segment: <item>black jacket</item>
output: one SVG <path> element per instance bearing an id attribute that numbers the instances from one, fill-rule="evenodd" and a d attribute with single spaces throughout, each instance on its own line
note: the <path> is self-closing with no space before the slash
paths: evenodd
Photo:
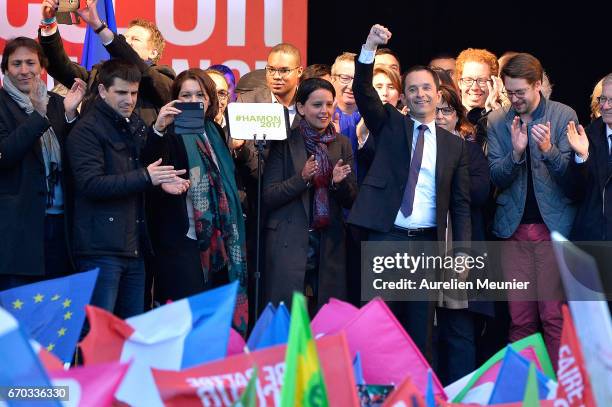
<path id="1" fill-rule="evenodd" d="M 169 66 L 150 65 L 143 61 L 125 40 L 124 35 L 116 35 L 112 42 L 106 48 L 111 57 L 124 59 L 137 65 L 141 72 L 142 78 L 139 87 L 139 93 L 135 113 L 148 125 L 153 124 L 161 107 L 171 100 L 171 87 L 176 74 Z M 69 59 L 65 51 L 59 31 L 50 36 L 41 36 L 39 30 L 39 41 L 49 62 L 48 73 L 65 86 L 70 88 L 74 82 L 74 78 L 80 78 L 87 83 L 88 92 L 82 103 L 81 113 L 85 114 L 91 107 L 98 94 L 98 70 L 101 64 L 93 65 L 91 72 Z"/>
<path id="2" fill-rule="evenodd" d="M 599 118 L 585 129 L 589 142 L 589 158 L 584 164 L 576 164 L 573 153 L 568 166 L 566 178 L 566 195 L 579 202 L 577 213 L 570 236 L 571 240 L 582 241 L 595 241 L 612 240 L 612 203 L 610 199 L 604 199 L 606 188 L 612 188 L 612 177 L 608 175 L 608 143 L 606 135 L 606 125 L 601 117 Z"/>
<path id="3" fill-rule="evenodd" d="M 79 256 L 105 255 L 140 258 L 142 247 L 149 249 L 144 213 L 144 192 L 152 185 L 145 166 L 149 163 L 140 161 L 146 141 L 147 127 L 134 112 L 129 120 L 122 117 L 103 101 L 99 99 L 94 102 L 90 112 L 75 126 L 67 143 L 67 147 L 75 184 L 74 237 L 74 255 Z"/>
<path id="4" fill-rule="evenodd" d="M 149 220 L 149 230 L 154 251 L 162 251 L 181 248 L 189 228 L 189 222 L 186 205 L 186 194 L 176 195 L 165 194 L 161 189 L 157 188 L 149 191 L 147 198 L 147 216 Z M 146 151 L 145 160 L 152 161 L 162 157 L 162 165 L 172 165 L 177 169 L 186 169 L 187 173 L 181 177 L 189 180 L 189 170 L 187 154 L 182 138 L 174 133 L 174 126 L 170 125 L 162 138 L 150 131 L 148 147 Z M 218 124 L 214 123 L 220 136 L 224 138 L 224 132 Z"/>
<path id="5" fill-rule="evenodd" d="M 47 129 L 52 126 L 62 149 L 64 171 L 61 178 L 65 204 L 70 203 L 70 184 L 66 178 L 67 171 L 67 162 L 63 148 L 68 132 L 72 126 L 66 122 L 62 96 L 49 92 L 50 99 L 48 104 L 46 118 L 35 111 L 29 116 L 18 106 L 4 89 L 0 89 L 0 274 L 35 275 L 44 275 L 44 229 L 47 189 L 44 162 L 40 142 L 40 138 Z"/>
<path id="6" fill-rule="evenodd" d="M 388 104 L 383 106 L 372 84 L 372 76 L 373 64 L 364 64 L 356 61 L 353 90 L 358 107 L 375 145 L 375 154 L 370 168 L 361 185 L 359 193 L 349 215 L 348 223 L 379 232 L 387 232 L 392 228 L 402 200 L 409 173 L 410 159 L 414 121 L 400 113 L 396 108 Z M 450 209 L 453 224 L 454 240 L 469 241 L 471 237 L 470 206 L 470 185 L 468 165 L 469 158 L 466 143 L 460 138 L 437 126 L 436 131 L 437 154 L 436 161 L 436 222 L 438 229 L 438 240 L 443 242 L 445 238 L 447 213 Z"/>

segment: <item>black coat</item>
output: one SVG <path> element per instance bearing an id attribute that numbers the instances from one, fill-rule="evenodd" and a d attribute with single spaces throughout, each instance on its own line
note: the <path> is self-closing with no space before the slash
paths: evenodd
<path id="1" fill-rule="evenodd" d="M 610 183 L 612 177 L 608 175 L 608 143 L 606 135 L 606 125 L 600 117 L 585 129 L 589 142 L 589 158 L 584 164 L 576 164 L 573 154 L 568 166 L 566 179 L 567 195 L 579 202 L 577 213 L 570 236 L 571 240 L 582 241 L 595 241 L 612 240 L 612 203 L 610 199 L 606 200 L 604 205 L 604 197 L 606 188 L 612 188 Z"/>
<path id="2" fill-rule="evenodd" d="M 273 143 L 266 164 L 262 199 L 268 215 L 265 227 L 265 246 L 264 293 L 265 301 L 290 303 L 291 296 L 293 291 L 303 292 L 311 212 L 311 190 L 300 176 L 307 159 L 307 154 L 303 138 L 298 129 L 293 129 L 288 140 Z M 345 234 L 345 227 L 342 208 L 350 209 L 358 190 L 352 172 L 336 189 L 329 192 L 329 226 L 322 231 L 320 239 L 319 278 L 317 304 L 321 306 L 332 297 L 346 299 Z M 341 157 L 345 164 L 353 165 L 352 149 L 348 138 L 340 135 L 327 146 L 332 167 Z"/>
<path id="3" fill-rule="evenodd" d="M 0 89 L 0 274 L 35 275 L 44 275 L 44 229 L 47 191 L 45 170 L 40 138 L 51 125 L 62 148 L 63 164 L 62 184 L 65 204 L 70 203 L 70 186 L 65 176 L 68 170 L 63 147 L 68 133 L 72 126 L 66 122 L 62 96 L 49 92 L 50 99 L 48 103 L 46 118 L 35 111 L 29 116 L 17 105 L 4 89 Z"/>
<path id="4" fill-rule="evenodd" d="M 112 42 L 105 48 L 113 58 L 121 58 L 137 65 L 142 75 L 135 112 L 147 125 L 153 124 L 161 107 L 171 100 L 171 88 L 175 75 L 174 71 L 168 66 L 149 65 L 142 60 L 126 41 L 123 35 L 116 35 Z M 90 71 L 70 60 L 66 54 L 59 31 L 50 36 L 41 36 L 39 30 L 39 41 L 49 62 L 48 73 L 65 86 L 70 88 L 74 82 L 74 78 L 80 78 L 87 83 L 88 92 L 82 103 L 81 113 L 85 115 L 91 107 L 98 94 L 98 72 L 100 64 L 94 65 Z"/>
<path id="5" fill-rule="evenodd" d="M 149 231 L 154 251 L 160 250 L 165 251 L 172 249 L 180 249 L 183 244 L 186 235 L 189 229 L 189 221 L 186 204 L 186 194 L 176 195 L 168 194 L 157 188 L 149 191 L 147 198 L 147 211 Z M 150 130 L 149 137 L 149 146 L 146 151 L 145 161 L 153 161 L 162 157 L 162 165 L 172 165 L 177 169 L 186 169 L 187 173 L 181 177 L 189 180 L 189 168 L 187 154 L 184 144 L 180 136 L 174 133 L 174 126 L 170 125 L 162 138 Z M 219 134 L 224 138 L 224 132 L 218 124 L 214 123 Z"/>
<path id="6" fill-rule="evenodd" d="M 118 114 L 102 100 L 97 99 L 89 112 L 74 128 L 67 142 L 67 148 L 75 185 L 74 236 L 74 255 L 79 256 L 100 256 L 105 255 L 137 258 L 141 256 L 141 242 L 148 248 L 146 226 L 144 219 L 144 192 L 152 185 L 145 166 L 149 164 L 141 160 L 142 151 L 145 147 L 147 128 L 142 120 L 136 114 L 132 114 L 129 121 Z"/>
<path id="7" fill-rule="evenodd" d="M 383 105 L 372 84 L 372 74 L 373 64 L 364 64 L 356 61 L 355 78 L 353 84 L 353 90 L 359 110 L 374 142 L 375 154 L 369 170 L 360 187 L 360 192 L 356 199 L 348 219 L 349 223 L 371 230 L 384 233 L 391 230 L 401 204 L 409 172 L 414 121 L 400 113 L 396 108 L 388 104 Z M 440 127 L 436 127 L 437 156 L 436 161 L 436 222 L 438 229 L 438 241 L 445 241 L 447 212 L 450 210 L 453 227 L 454 240 L 469 241 L 471 237 L 470 206 L 470 187 L 468 163 L 469 159 L 466 144 L 463 140 Z"/>

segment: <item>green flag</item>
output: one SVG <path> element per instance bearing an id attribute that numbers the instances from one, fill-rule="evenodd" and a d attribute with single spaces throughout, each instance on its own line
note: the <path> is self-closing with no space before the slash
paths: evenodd
<path id="1" fill-rule="evenodd" d="M 291 316 L 291 321 L 285 363 L 285 371 L 281 396 L 281 407 L 307 406 L 318 407 L 325 407 L 329 405 L 323 376 L 318 357 L 315 343 L 312 334 L 304 296 L 297 292 L 293 294 Z"/>
<path id="2" fill-rule="evenodd" d="M 257 366 L 254 366 L 251 376 L 247 385 L 239 400 L 235 403 L 234 403 L 233 407 L 257 407 L 257 392 L 256 388 L 257 384 Z"/>
<path id="3" fill-rule="evenodd" d="M 536 376 L 536 367 L 534 363 L 530 363 L 528 376 L 522 406 L 525 407 L 540 407 L 539 398 L 538 388 L 538 384 Z"/>

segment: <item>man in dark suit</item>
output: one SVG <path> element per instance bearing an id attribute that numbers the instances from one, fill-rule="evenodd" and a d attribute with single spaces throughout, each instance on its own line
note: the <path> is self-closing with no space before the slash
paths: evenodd
<path id="1" fill-rule="evenodd" d="M 373 25 L 356 64 L 353 90 L 358 107 L 370 132 L 365 148 L 375 149 L 374 158 L 350 214 L 348 222 L 370 230 L 369 241 L 408 241 L 411 251 L 424 249 L 430 251 L 424 241 L 444 241 L 446 235 L 447 215 L 450 211 L 454 241 L 469 241 L 471 236 L 468 155 L 467 149 L 463 140 L 435 125 L 436 107 L 440 99 L 439 80 L 429 67 L 413 67 L 405 73 L 403 103 L 410 108 L 410 117 L 402 115 L 396 108 L 388 104 L 383 105 L 372 85 L 372 76 L 374 57 L 377 46 L 387 43 L 392 34 L 384 26 Z M 417 345 L 426 356 L 431 357 L 431 337 L 433 322 L 434 304 L 430 301 L 394 303 L 392 308 Z"/>
<path id="2" fill-rule="evenodd" d="M 289 121 L 292 129 L 296 126 L 300 116 L 296 114 L 295 97 L 303 69 L 299 50 L 291 44 L 286 43 L 282 43 L 273 47 L 268 54 L 267 64 L 265 68 L 266 72 L 266 83 L 267 87 L 262 87 L 253 91 L 241 94 L 237 97 L 237 102 L 250 103 L 280 103 L 288 109 Z"/>
<path id="3" fill-rule="evenodd" d="M 574 152 L 574 156 L 568 167 L 568 173 L 565 177 L 570 194 L 574 198 L 579 202 L 577 213 L 570 236 L 572 240 L 580 242 L 582 247 L 595 257 L 609 305 L 612 298 L 612 263 L 610 259 L 610 240 L 612 240 L 612 84 L 612 72 L 603 79 L 602 92 L 598 99 L 601 113 L 601 117 L 592 122 L 586 129 L 572 122 L 568 125 L 568 140 Z"/>
<path id="4" fill-rule="evenodd" d="M 53 93 L 48 93 L 45 85 L 40 76 L 42 69 L 46 67 L 46 60 L 39 44 L 31 38 L 19 37 L 6 42 L 2 58 L 3 87 L 0 92 L 0 291 L 46 278 L 56 278 L 71 272 L 68 248 L 66 214 L 71 197 L 69 183 L 66 178 L 67 168 L 64 151 L 64 142 L 77 116 L 77 107 L 85 93 L 85 83 L 77 79 L 65 98 Z"/>

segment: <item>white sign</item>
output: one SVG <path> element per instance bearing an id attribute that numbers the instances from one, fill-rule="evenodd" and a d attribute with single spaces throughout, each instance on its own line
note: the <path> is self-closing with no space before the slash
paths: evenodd
<path id="1" fill-rule="evenodd" d="M 277 103 L 230 103 L 227 108 L 228 114 L 228 125 L 231 137 L 235 139 L 248 140 L 252 140 L 256 138 L 259 140 L 283 140 L 287 138 L 287 129 L 284 105 Z"/>

